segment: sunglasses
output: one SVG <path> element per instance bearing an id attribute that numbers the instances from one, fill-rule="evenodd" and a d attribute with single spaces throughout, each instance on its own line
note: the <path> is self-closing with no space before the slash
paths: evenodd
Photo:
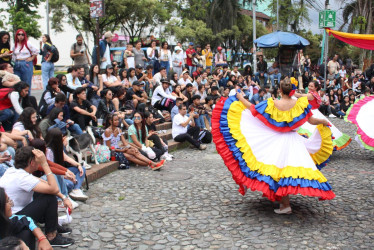
<path id="1" fill-rule="evenodd" d="M 135 116 L 134 119 L 137 120 L 141 120 L 141 117 L 139 116 Z"/>
<path id="2" fill-rule="evenodd" d="M 24 36 L 26 35 L 22 33 L 18 33 L 20 34 L 17 34 L 17 36 Z"/>

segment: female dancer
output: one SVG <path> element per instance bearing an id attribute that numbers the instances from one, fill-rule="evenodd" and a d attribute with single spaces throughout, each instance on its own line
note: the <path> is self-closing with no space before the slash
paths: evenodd
<path id="1" fill-rule="evenodd" d="M 313 116 L 317 118 L 324 119 L 329 122 L 329 121 L 318 109 L 322 103 L 321 98 L 318 92 L 320 89 L 320 84 L 316 81 L 311 81 L 308 86 L 309 92 L 306 94 L 294 93 L 297 98 L 306 96 L 312 108 L 312 112 Z M 334 150 L 340 150 L 348 146 L 351 141 L 351 139 L 348 135 L 343 133 L 330 122 L 333 139 Z M 300 134 L 310 136 L 315 129 L 315 127 L 309 123 L 304 123 L 299 129 L 298 131 Z"/>
<path id="2" fill-rule="evenodd" d="M 359 143 L 361 147 L 374 151 L 374 109 L 374 95 L 368 96 L 358 101 L 354 104 L 350 106 L 346 113 L 346 116 L 344 117 L 345 121 L 353 123 L 357 126 L 357 134 L 355 139 Z"/>
<path id="3" fill-rule="evenodd" d="M 247 189 L 263 192 L 263 196 L 273 201 L 280 201 L 280 209 L 274 209 L 275 213 L 282 214 L 288 214 L 292 212 L 289 201 L 289 195 L 296 194 L 318 197 L 323 200 L 331 199 L 335 197 L 327 180 L 318 169 L 316 165 L 328 159 L 333 152 L 330 129 L 322 125 L 328 125 L 328 121 L 312 117 L 307 97 L 303 97 L 296 100 L 291 98 L 292 94 L 292 87 L 289 81 L 280 83 L 282 98 L 278 100 L 269 99 L 254 106 L 244 98 L 241 92 L 226 99 L 222 98 L 217 103 L 213 111 L 212 124 L 212 133 L 217 150 L 223 159 L 228 169 L 232 172 L 233 178 L 240 187 L 239 192 L 244 195 Z M 316 125 L 320 124 L 308 140 L 301 136 L 294 130 L 306 121 Z"/>

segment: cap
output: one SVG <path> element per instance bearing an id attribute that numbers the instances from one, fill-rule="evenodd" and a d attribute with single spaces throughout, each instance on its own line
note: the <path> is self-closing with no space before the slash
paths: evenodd
<path id="1" fill-rule="evenodd" d="M 186 73 L 190 73 L 188 72 L 190 71 L 186 70 L 182 72 L 182 76 L 183 75 Z"/>
<path id="2" fill-rule="evenodd" d="M 170 85 L 171 83 L 167 80 L 169 79 L 163 78 L 161 79 L 161 83 L 166 83 Z"/>
<path id="3" fill-rule="evenodd" d="M 174 49 L 174 51 L 183 50 L 178 46 L 177 45 Z"/>
<path id="4" fill-rule="evenodd" d="M 143 68 L 143 65 L 139 64 L 137 64 L 136 67 L 138 69 Z"/>
<path id="5" fill-rule="evenodd" d="M 190 41 L 189 46 L 193 46 L 194 44 L 195 43 L 191 42 Z"/>
<path id="6" fill-rule="evenodd" d="M 137 86 L 144 85 L 144 82 L 142 81 L 143 82 L 135 81 L 132 83 L 133 86 Z"/>
<path id="7" fill-rule="evenodd" d="M 222 50 L 222 47 L 220 46 L 218 47 L 217 48 L 218 51 Z"/>
<path id="8" fill-rule="evenodd" d="M 104 36 L 106 38 L 113 37 L 113 34 L 109 31 L 105 33 Z"/>

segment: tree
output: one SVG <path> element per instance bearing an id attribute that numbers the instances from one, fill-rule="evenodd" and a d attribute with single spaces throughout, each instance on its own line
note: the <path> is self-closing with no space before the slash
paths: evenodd
<path id="1" fill-rule="evenodd" d="M 280 30 L 287 31 L 289 30 L 296 33 L 301 29 L 302 24 L 310 22 L 308 11 L 308 4 L 303 0 L 279 0 L 279 24 Z M 277 0 L 272 0 L 269 6 L 269 10 L 271 11 L 274 17 L 271 21 L 272 22 L 276 20 L 277 9 Z"/>
<path id="2" fill-rule="evenodd" d="M 0 23 L 0 27 L 7 29 L 14 33 L 16 30 L 21 28 L 25 30 L 29 37 L 33 37 L 37 39 L 41 37 L 40 25 L 38 24 L 38 20 L 40 17 L 37 13 L 37 9 L 40 3 L 45 0 L 6 0 L 7 6 L 6 8 L 0 9 L 0 12 L 5 12 L 9 13 L 8 20 L 3 19 Z"/>

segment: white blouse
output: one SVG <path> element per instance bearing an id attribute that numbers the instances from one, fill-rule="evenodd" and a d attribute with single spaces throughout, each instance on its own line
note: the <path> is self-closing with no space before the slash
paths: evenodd
<path id="1" fill-rule="evenodd" d="M 170 49 L 169 51 L 168 49 L 166 54 L 162 48 L 160 51 L 160 58 L 159 56 L 160 61 L 169 61 L 169 62 L 170 67 L 173 67 L 172 62 L 171 53 Z"/>
<path id="2" fill-rule="evenodd" d="M 27 43 L 27 47 L 25 46 L 21 49 L 20 45 L 19 47 L 18 45 L 16 49 L 14 45 L 13 49 L 12 60 L 16 61 L 17 60 L 24 60 L 32 56 L 33 55 L 37 55 L 39 54 L 39 50 L 35 47 L 28 41 Z"/>

